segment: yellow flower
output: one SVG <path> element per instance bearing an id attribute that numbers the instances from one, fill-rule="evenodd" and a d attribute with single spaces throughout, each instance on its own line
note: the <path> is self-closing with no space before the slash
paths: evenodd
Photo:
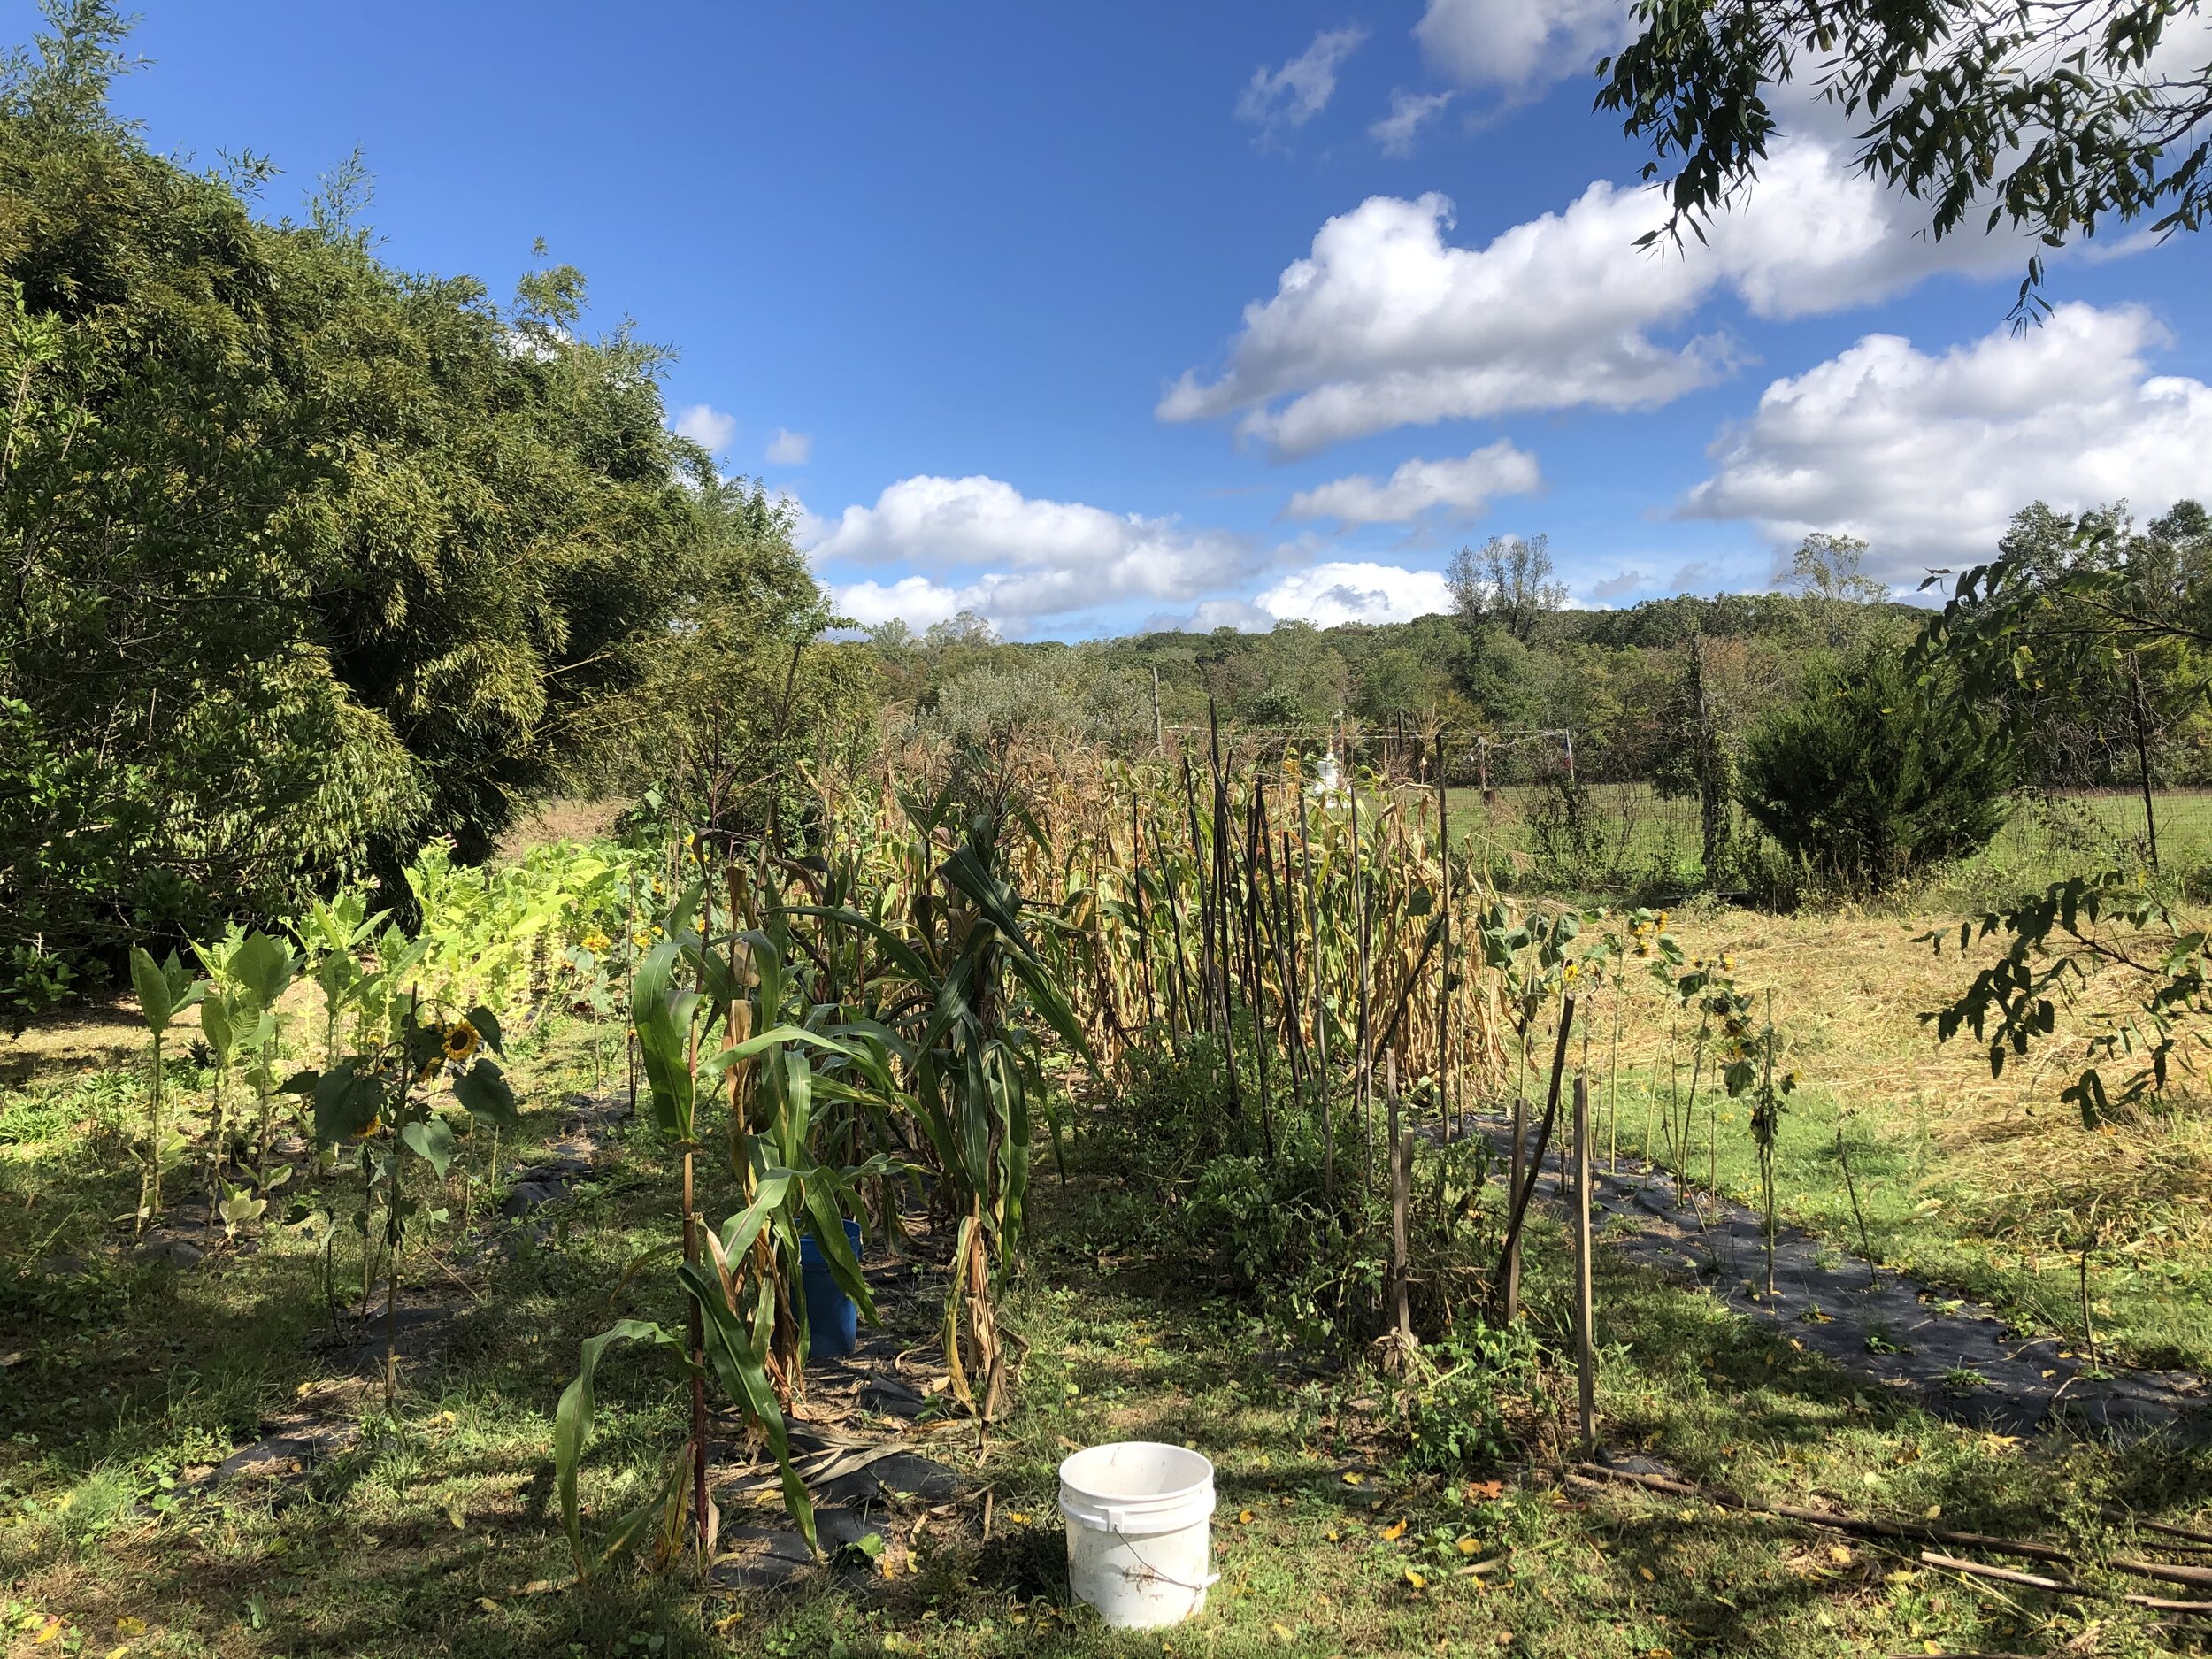
<path id="1" fill-rule="evenodd" d="M 1571 981 L 1578 976 L 1579 964 L 1570 962 L 1564 965 L 1563 976 L 1565 980 Z"/>
<path id="2" fill-rule="evenodd" d="M 444 1054 L 448 1059 L 457 1064 L 468 1060 L 477 1050 L 480 1043 L 480 1034 L 466 1019 L 457 1022 L 448 1030 L 444 1041 Z"/>
<path id="3" fill-rule="evenodd" d="M 362 1140 L 369 1138 L 379 1133 L 381 1127 L 380 1116 L 373 1117 L 369 1123 L 355 1135 L 354 1139 Z"/>

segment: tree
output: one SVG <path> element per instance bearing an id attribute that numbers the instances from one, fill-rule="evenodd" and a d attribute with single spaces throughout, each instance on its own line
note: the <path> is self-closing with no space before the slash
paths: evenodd
<path id="1" fill-rule="evenodd" d="M 104 103 L 127 30 L 104 0 L 55 1 L 52 28 L 0 85 L 0 983 L 53 980 L 42 961 L 105 954 L 151 932 L 203 930 L 227 915 L 280 913 L 347 871 L 393 871 L 433 835 L 480 857 L 526 801 L 566 776 L 608 705 L 663 672 L 680 637 L 748 641 L 824 620 L 818 593 L 787 533 L 718 483 L 703 451 L 667 432 L 658 380 L 667 355 L 621 330 L 587 337 L 583 279 L 564 265 L 531 273 L 503 307 L 473 280 L 408 275 L 382 265 L 355 220 L 366 192 L 358 167 L 341 168 L 303 223 L 257 219 L 229 180 L 196 174 L 151 151 Z"/>
<path id="2" fill-rule="evenodd" d="M 1889 600 L 1889 585 L 1862 572 L 1867 545 L 1861 538 L 1814 531 L 1807 535 L 1793 554 L 1789 580 L 1816 618 L 1832 648 L 1840 649 L 1848 644 L 1872 608 Z"/>
<path id="3" fill-rule="evenodd" d="M 1451 558 L 1447 573 L 1457 616 L 1471 626 L 1494 619 L 1524 644 L 1533 641 L 1545 618 L 1561 609 L 1568 597 L 1565 585 L 1552 581 L 1553 564 L 1548 549 L 1548 536 L 1540 534 L 1531 538 L 1492 535 L 1479 552 L 1463 545 Z"/>
<path id="4" fill-rule="evenodd" d="M 2212 65 L 2187 28 L 2200 15 L 2200 0 L 1760 0 L 1721 6 L 1711 0 L 1637 0 L 1637 38 L 1600 65 L 1599 106 L 1622 114 L 1626 132 L 1651 145 L 1647 179 L 1671 163 L 1669 218 L 1644 242 L 1694 234 L 1754 183 L 1778 127 L 1774 90 L 1805 75 L 1815 95 L 1857 125 L 1857 169 L 1925 203 L 1933 235 L 2010 224 L 2052 249 L 2095 234 L 2102 224 L 2151 219 L 2154 234 L 2198 229 L 2212 200 Z M 2021 291 L 2022 315 L 2036 306 L 2041 255 L 2031 258 Z"/>
<path id="5" fill-rule="evenodd" d="M 1741 799 L 1747 811 L 1792 855 L 1853 891 L 1876 889 L 1911 877 L 1929 865 L 1978 851 L 2005 822 L 2013 776 L 2011 753 L 2000 727 L 1971 701 L 1946 695 L 1950 686 L 1916 679 L 1899 652 L 1878 639 L 1842 660 L 1819 662 L 1808 674 L 1800 701 L 1770 711 L 1747 734 L 1741 765 Z"/>

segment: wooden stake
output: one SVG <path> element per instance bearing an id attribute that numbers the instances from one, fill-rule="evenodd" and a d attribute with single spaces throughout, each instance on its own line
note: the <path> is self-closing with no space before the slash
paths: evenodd
<path id="1" fill-rule="evenodd" d="M 1574 1084 L 1575 1195 L 1574 1216 L 1576 1293 L 1576 1325 L 1581 1436 L 1586 1457 L 1596 1455 L 1595 1374 L 1590 1182 L 1592 1178 L 1591 1131 L 1586 1074 L 1578 1073 Z"/>
<path id="2" fill-rule="evenodd" d="M 1523 1187 L 1525 1149 L 1526 1101 L 1517 1096 L 1513 1102 L 1508 1206 L 1509 1220 Z M 1517 1235 L 1513 1237 L 1505 1254 L 1503 1317 L 1508 1324 L 1517 1317 L 1519 1302 L 1520 1252 Z"/>
<path id="3" fill-rule="evenodd" d="M 1446 767 L 1446 744 L 1441 730 L 1436 735 L 1435 748 L 1442 956 L 1440 969 L 1437 1052 L 1437 1075 L 1444 1140 L 1448 1142 L 1454 1124 L 1455 1087 L 1450 1044 L 1451 976 L 1452 972 L 1450 922 L 1452 898 Z"/>
<path id="4" fill-rule="evenodd" d="M 1386 1056 L 1386 1086 L 1392 1170 L 1392 1247 L 1390 1264 L 1391 1294 L 1394 1325 L 1400 1343 L 1409 1348 L 1412 1341 L 1409 1308 L 1408 1268 L 1409 1253 L 1409 1218 L 1413 1134 L 1410 1129 L 1401 1130 L 1397 1056 L 1394 1048 Z"/>
<path id="5" fill-rule="evenodd" d="M 1517 1293 L 1517 1258 L 1528 1207 L 1534 1193 L 1543 1158 L 1557 1118 L 1564 1062 L 1577 1005 L 1577 998 L 1571 993 L 1563 997 L 1545 1109 L 1529 1156 L 1526 1179 L 1518 1187 L 1509 1218 L 1498 1279 L 1494 1281 L 1493 1310 L 1499 1310 L 1509 1275 L 1506 1263 L 1514 1263 L 1509 1274 L 1512 1291 Z"/>

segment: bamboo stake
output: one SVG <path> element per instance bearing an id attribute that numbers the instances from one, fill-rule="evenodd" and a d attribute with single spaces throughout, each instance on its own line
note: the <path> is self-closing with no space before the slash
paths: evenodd
<path id="1" fill-rule="evenodd" d="M 1410 1129 L 1401 1133 L 1397 1054 L 1394 1048 L 1386 1055 L 1385 1083 L 1392 1171 L 1392 1239 L 1390 1265 L 1390 1290 L 1394 1326 L 1400 1345 L 1409 1348 L 1412 1342 L 1408 1291 L 1409 1218 L 1412 1135 Z"/>
<path id="2" fill-rule="evenodd" d="M 1921 1524 L 1859 1517 L 1835 1511 L 1781 1503 L 1759 1504 L 1729 1493 L 1667 1478 L 1586 1462 L 1577 1465 L 1581 1476 L 1636 1486 L 1675 1496 L 1694 1498 L 1724 1509 L 1755 1514 L 1770 1514 L 1860 1536 L 1940 1543 L 2070 1565 L 2076 1557 L 2064 1548 L 2036 1542 L 1942 1529 Z"/>
<path id="3" fill-rule="evenodd" d="M 1356 1044 L 1355 1096 L 1363 1139 L 1363 1184 L 1371 1192 L 1372 1184 L 1373 1126 L 1371 1108 L 1371 1096 L 1370 1006 L 1371 995 L 1366 880 L 1360 846 L 1356 765 L 1349 767 L 1349 829 L 1351 846 L 1351 872 L 1357 974 L 1357 1018 Z"/>
<path id="4" fill-rule="evenodd" d="M 1134 926 L 1148 1027 L 1158 1019 L 1144 905 L 1141 793 L 1133 790 L 1131 803 L 1132 833 L 1132 860 L 1131 879 Z M 1174 1051 L 1171 1025 L 1171 1050 Z"/>
<path id="5" fill-rule="evenodd" d="M 1271 1165 L 1276 1157 L 1264 1015 L 1264 987 L 1260 953 L 1259 887 L 1256 872 L 1264 847 L 1260 839 L 1261 780 L 1256 775 L 1248 810 L 1242 908 L 1248 974 L 1248 997 L 1255 1042 L 1255 1064 L 1257 1071 L 1263 1149 Z"/>
<path id="6" fill-rule="evenodd" d="M 1325 1205 L 1333 1208 L 1333 1075 L 1325 1025 L 1325 1010 L 1319 981 L 1319 915 L 1313 864 L 1307 827 L 1307 803 L 1302 794 L 1297 805 L 1302 876 L 1307 910 L 1306 930 L 1314 941 L 1313 1024 L 1319 1085 L 1317 1093 L 1323 1137 Z"/>
<path id="7" fill-rule="evenodd" d="M 1517 1192 L 1502 1253 L 1502 1276 L 1505 1263 L 1517 1260 L 1526 1214 L 1557 1116 L 1564 1063 L 1576 1007 L 1576 997 L 1571 993 L 1563 996 L 1544 1115 L 1540 1123 L 1526 1175 Z"/>
<path id="8" fill-rule="evenodd" d="M 1586 1073 L 1578 1073 L 1574 1084 L 1575 1194 L 1574 1224 L 1579 1425 L 1586 1456 L 1596 1455 L 1595 1381 L 1591 1207 L 1592 1167 L 1589 1103 Z"/>
<path id="9" fill-rule="evenodd" d="M 1517 1095 L 1513 1102 L 1508 1204 L 1509 1217 L 1523 1186 L 1525 1153 L 1525 1121 L 1527 1107 L 1525 1100 Z M 1504 1274 L 1504 1320 L 1509 1323 L 1517 1317 L 1519 1303 L 1520 1253 L 1517 1236 L 1506 1254 Z"/>
<path id="10" fill-rule="evenodd" d="M 1448 1141 L 1454 1122 L 1455 1089 L 1450 1041 L 1452 956 L 1450 922 L 1452 897 L 1445 737 L 1440 729 L 1435 741 L 1436 780 L 1442 955 L 1439 971 L 1437 1069 L 1443 1139 Z"/>

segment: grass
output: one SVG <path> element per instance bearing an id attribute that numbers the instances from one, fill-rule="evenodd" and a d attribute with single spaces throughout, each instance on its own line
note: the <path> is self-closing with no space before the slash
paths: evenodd
<path id="1" fill-rule="evenodd" d="M 2102 1655 L 2161 1651 L 2145 1619 L 2113 1607 L 2069 1608 L 1923 1569 L 1908 1557 L 1629 1491 L 1584 1492 L 1557 1479 L 1571 1390 L 1550 1361 L 1499 1384 L 1511 1455 L 1430 1473 L 1405 1432 L 1416 1400 L 1370 1369 L 1294 1351 L 1267 1301 L 1239 1293 L 1200 1256 L 1152 1253 L 1159 1194 L 1130 1187 L 1111 1135 L 1078 1143 L 1071 1184 L 1040 1181 L 1040 1235 L 1011 1312 L 1029 1347 L 1014 1416 L 983 1442 L 956 1432 L 936 1452 L 969 1482 L 953 1509 L 887 1552 L 890 1572 L 782 1597 L 707 1592 L 681 1571 L 656 1579 L 620 1571 L 575 1587 L 549 1502 L 549 1410 L 625 1261 L 668 1233 L 665 1176 L 649 1137 L 634 1135 L 549 1247 L 472 1266 L 449 1363 L 413 1377 L 395 1411 L 363 1399 L 363 1440 L 302 1489 L 180 1495 L 195 1473 L 323 1375 L 320 1290 L 304 1247 L 277 1232 L 256 1252 L 184 1275 L 102 1254 L 134 1188 L 109 1162 L 100 1125 L 122 1093 L 99 1071 L 11 1099 L 0 1118 L 0 1243 L 10 1263 L 66 1249 L 96 1263 L 82 1281 L 12 1272 L 4 1286 L 8 1356 L 0 1450 L 0 1612 L 21 1651 L 179 1655 L 1809 1655 L 2086 1644 Z M 2212 1470 L 2191 1449 L 2027 1444 L 1961 1430 L 1879 1399 L 1690 1291 L 1605 1260 L 1600 1279 L 1608 1435 L 1700 1480 L 1984 1530 L 2110 1540 L 2095 1506 L 2107 1497 L 2185 1520 L 2212 1498 Z M 1193 1442 L 1217 1465 L 1217 1587 L 1202 1618 L 1164 1634 L 1115 1634 L 1068 1602 L 1053 1494 L 1066 1446 L 1133 1436 Z M 603 1425 L 584 1481 L 587 1509 L 602 1517 L 643 1492 L 681 1424 L 663 1371 L 619 1351 L 602 1373 Z M 538 1136 L 587 1065 L 571 1033 L 521 1056 L 515 1069 Z M 1531 1248 L 1531 1321 L 1555 1340 L 1563 1294 L 1559 1240 L 1544 1231 Z M 666 1312 L 639 1289 L 629 1310 Z"/>
<path id="2" fill-rule="evenodd" d="M 2076 1110 L 2056 1098 L 2084 1025 L 2062 1018 L 2050 1056 L 1994 1079 L 1970 1033 L 1939 1048 L 1917 1017 L 1963 987 L 1980 956 L 1934 955 L 1914 937 L 1944 923 L 1944 913 L 1774 917 L 1723 908 L 1677 916 L 1673 927 L 1692 956 L 1732 959 L 1736 981 L 1759 1000 L 1770 989 L 1786 1064 L 1802 1076 L 1777 1137 L 1777 1188 L 1782 1217 L 1857 1253 L 1861 1239 L 1842 1164 L 1847 1156 L 1867 1233 L 1879 1260 L 1995 1306 L 2024 1327 L 2083 1339 L 2077 1262 L 2094 1207 L 2099 1233 L 2091 1254 L 2092 1312 L 2101 1346 L 2139 1363 L 2203 1370 L 2212 1365 L 2212 1306 L 2201 1294 L 2212 1260 L 2212 1130 L 2193 1111 L 2085 1131 Z M 1658 1133 L 1646 1140 L 1650 1095 L 1668 1094 L 1669 1017 L 1659 987 L 1632 983 L 1617 1134 L 1624 1152 L 1663 1152 Z M 1723 1100 L 1697 1110 L 1694 1176 L 1703 1179 L 1716 1123 L 1719 1183 L 1732 1197 L 1755 1205 L 1761 1189 L 1742 1104 Z M 1602 995 L 1586 1008 L 1600 1138 L 1609 1136 L 1611 1002 Z M 1692 1017 L 1676 1039 L 1685 1089 L 1691 1065 Z"/>
<path id="3" fill-rule="evenodd" d="M 917 1533 L 904 1511 L 882 1568 L 785 1596 L 718 1592 L 687 1574 L 612 1573 L 575 1586 L 551 1497 L 550 1415 L 582 1340 L 617 1313 L 676 1314 L 648 1273 L 612 1308 L 608 1291 L 637 1253 L 670 1237 L 669 1169 L 650 1134 L 632 1133 L 544 1246 L 419 1271 L 457 1308 L 449 1357 L 412 1375 L 396 1409 L 360 1396 L 361 1440 L 302 1487 L 191 1493 L 192 1479 L 332 1372 L 319 1280 L 306 1240 L 273 1227 L 257 1249 L 184 1273 L 134 1263 L 124 1248 L 137 1178 L 119 1148 L 144 1084 L 127 1029 L 91 1020 L 35 1034 L 36 1079 L 0 1095 L 0 1651 L 110 1655 L 1578 1655 L 1614 1656 L 2004 1651 L 2152 1654 L 2178 1640 L 2116 1603 L 2066 1603 L 1923 1567 L 1913 1555 L 1637 1492 L 1571 1485 L 1572 1378 L 1561 1371 L 1564 1248 L 1548 1227 L 1532 1240 L 1526 1294 L 1540 1356 L 1438 1395 L 1295 1346 L 1280 1299 L 1252 1295 L 1160 1224 L 1172 1189 L 1133 1180 L 1112 1125 L 1077 1142 L 1068 1185 L 1040 1172 L 1037 1237 L 1010 1316 L 1028 1346 L 1012 1417 L 982 1440 L 955 1432 L 931 1452 L 964 1476 L 964 1494 Z M 2185 1118 L 2087 1137 L 2045 1073 L 1993 1082 L 1978 1051 L 1935 1048 L 1916 1020 L 1964 971 L 1910 941 L 1942 914 L 1776 918 L 1713 908 L 1676 918 L 1693 955 L 1731 954 L 1746 987 L 1769 989 L 1805 1085 L 1782 1126 L 1778 1174 L 1786 1216 L 1851 1250 L 1858 1239 L 1834 1146 L 1842 1127 L 1876 1254 L 2035 1326 L 2075 1331 L 2073 1232 L 2090 1202 L 2123 1221 L 2093 1260 L 2100 1341 L 2131 1358 L 2205 1367 L 2212 1354 L 2204 1271 L 2212 1265 L 2212 1141 Z M 2198 1446 L 2017 1440 L 1963 1429 L 1886 1398 L 1689 1289 L 1600 1253 L 1601 1406 L 1609 1443 L 1732 1490 L 1996 1533 L 2080 1540 L 2090 1556 L 2152 1548 L 2105 1521 L 2107 1501 L 2186 1525 L 2212 1515 L 2212 1459 Z M 1114 1437 L 1190 1441 L 1216 1462 L 1219 1584 L 1202 1618 L 1164 1634 L 1115 1634 L 1068 1601 L 1054 1473 L 1067 1448 Z M 601 1373 L 602 1425 L 583 1479 L 587 1511 L 602 1519 L 644 1495 L 683 1422 L 662 1365 L 617 1349 Z M 591 1067 L 572 1026 L 524 1043 L 512 1070 L 528 1116 L 511 1155 L 526 1162 Z M 1624 1049 L 1623 1148 L 1641 1140 L 1645 1082 L 1665 1072 L 1666 1022 L 1655 986 L 1639 982 Z M 1509 1432 L 1493 1451 L 1447 1470 L 1414 1429 L 1495 1409 Z M 1722 1184 L 1747 1199 L 1756 1171 L 1740 1114 L 1717 1118 Z M 1608 1003 L 1590 1003 L 1599 1133 L 1607 1133 Z M 172 1075 L 188 1096 L 206 1079 L 181 1061 Z M 65 1255 L 89 1270 L 73 1279 L 40 1270 Z"/>
<path id="4" fill-rule="evenodd" d="M 1556 816 L 1556 796 L 1548 786 L 1524 784 L 1498 787 L 1486 804 L 1479 788 L 1454 786 L 1448 794 L 1455 841 L 1479 851 L 1495 879 L 1507 886 L 1565 880 L 1650 893 L 1695 887 L 1702 881 L 1700 810 L 1695 798 L 1663 798 L 1649 783 L 1592 783 L 1585 786 L 1588 843 L 1581 856 L 1566 861 L 1546 860 L 1537 822 Z M 2131 790 L 2108 789 L 2022 797 L 2008 822 L 1983 851 L 1933 873 L 1926 889 L 1977 905 L 2067 876 L 2139 863 L 2145 856 L 2145 818 L 2140 795 Z M 2159 790 L 2154 796 L 2162 865 L 2202 888 L 2212 864 L 2212 790 Z"/>

